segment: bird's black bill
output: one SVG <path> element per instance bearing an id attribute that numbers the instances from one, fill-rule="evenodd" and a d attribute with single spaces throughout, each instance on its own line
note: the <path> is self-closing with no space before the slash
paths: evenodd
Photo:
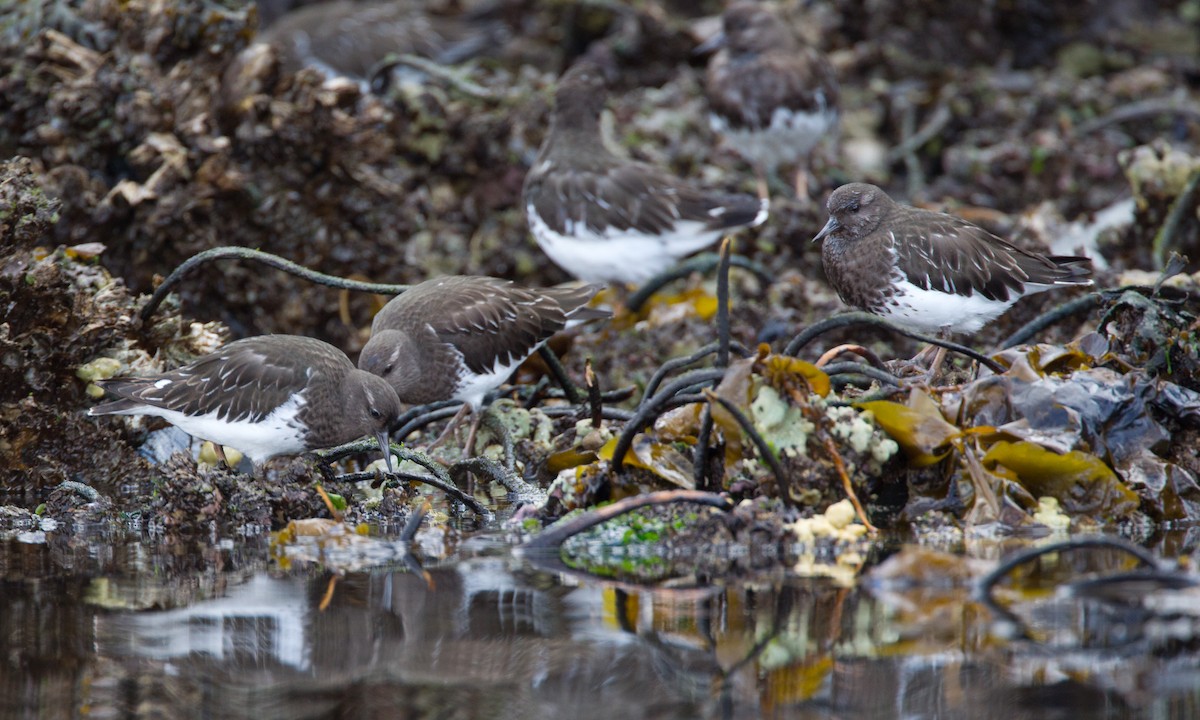
<path id="1" fill-rule="evenodd" d="M 392 455 L 390 451 L 390 434 L 386 431 L 380 431 L 377 435 L 377 440 L 380 450 L 382 451 L 388 473 L 394 472 L 392 461 Z"/>
<path id="2" fill-rule="evenodd" d="M 723 31 L 715 34 L 696 47 L 692 52 L 693 56 L 701 56 L 720 49 L 726 45 L 727 41 L 727 37 Z"/>
<path id="3" fill-rule="evenodd" d="M 826 224 L 822 229 L 810 242 L 818 242 L 824 239 L 828 235 L 836 230 L 840 229 L 840 225 L 834 217 L 830 217 Z"/>

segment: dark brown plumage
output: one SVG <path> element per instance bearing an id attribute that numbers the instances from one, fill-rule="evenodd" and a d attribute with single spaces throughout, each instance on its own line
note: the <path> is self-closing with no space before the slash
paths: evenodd
<path id="1" fill-rule="evenodd" d="M 337 348 L 313 338 L 283 335 L 268 335 L 235 341 L 190 364 L 156 376 L 116 378 L 97 382 L 105 391 L 120 398 L 91 408 L 89 415 L 142 414 L 163 417 L 190 434 L 242 450 L 256 465 L 276 455 L 291 454 L 342 444 L 370 434 L 385 438 L 388 427 L 399 415 L 401 405 L 394 390 L 383 380 L 360 370 Z"/>
<path id="2" fill-rule="evenodd" d="M 946 328 L 958 332 L 975 332 L 1006 310 L 1022 296 L 1061 286 L 1091 285 L 1091 261 L 1085 257 L 1044 255 L 1023 250 L 977 226 L 954 216 L 897 204 L 880 187 L 855 182 L 836 189 L 827 200 L 830 219 L 814 240 L 823 241 L 822 258 L 826 276 L 844 302 L 918 330 L 937 331 Z"/>
<path id="3" fill-rule="evenodd" d="M 551 336 L 571 323 L 610 316 L 608 312 L 586 308 L 587 301 L 601 289 L 596 285 L 573 288 L 528 289 L 505 280 L 474 276 L 450 276 L 423 281 L 390 301 L 373 319 L 372 336 L 360 355 L 358 367 L 388 380 L 402 401 L 416 405 L 455 398 L 479 410 L 487 393 L 501 384 L 513 370 Z"/>
<path id="4" fill-rule="evenodd" d="M 299 8 L 280 18 L 261 33 L 259 40 L 277 48 L 283 70 L 293 72 L 305 67 L 314 67 L 327 73 L 366 81 L 378 68 L 379 64 L 390 54 L 413 54 L 443 64 L 454 64 L 494 51 L 507 39 L 509 32 L 505 23 L 487 18 L 436 16 L 427 14 L 420 5 L 409 0 L 385 0 L 381 2 L 358 2 L 354 0 L 335 0 Z"/>
<path id="5" fill-rule="evenodd" d="M 709 61 L 705 86 L 711 113 L 710 118 L 713 129 L 725 137 L 728 144 L 762 172 L 774 173 L 779 165 L 789 166 L 806 157 L 821 138 L 833 132 L 837 125 L 839 89 L 833 68 L 823 54 L 802 44 L 782 21 L 758 2 L 737 2 L 723 13 L 723 32 L 705 46 L 723 48 Z"/>
<path id="6" fill-rule="evenodd" d="M 608 96 L 602 68 L 588 57 L 576 62 L 558 82 L 552 125 L 524 182 L 523 197 L 530 228 L 542 250 L 568 272 L 582 280 L 633 283 L 644 281 L 737 228 L 760 224 L 766 217 L 766 203 L 757 197 L 704 190 L 650 165 L 618 157 L 604 146 L 598 122 Z"/>

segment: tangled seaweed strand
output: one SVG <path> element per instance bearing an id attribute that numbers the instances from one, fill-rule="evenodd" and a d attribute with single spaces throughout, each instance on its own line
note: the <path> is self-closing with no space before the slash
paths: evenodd
<path id="1" fill-rule="evenodd" d="M 1057 306 L 1045 312 L 1028 322 L 1002 341 L 999 347 L 1003 349 L 1008 349 L 1028 342 L 1046 329 L 1070 318 L 1090 311 L 1108 302 L 1104 292 L 1092 292 Z"/>
<path id="2" fill-rule="evenodd" d="M 731 339 L 730 316 L 730 298 L 729 281 L 731 242 L 730 237 L 725 237 L 721 243 L 719 251 L 719 260 L 717 278 L 717 302 L 718 350 L 715 365 L 722 368 L 729 366 L 730 343 Z"/>
<path id="3" fill-rule="evenodd" d="M 822 369 L 842 354 L 854 354 L 864 359 L 872 366 L 882 370 L 886 370 L 885 364 L 877 354 L 862 345 L 854 344 L 843 344 L 827 350 L 816 362 L 815 366 Z"/>
<path id="4" fill-rule="evenodd" d="M 556 523 L 519 547 L 517 552 L 523 552 L 556 549 L 569 538 L 607 521 L 629 512 L 643 507 L 679 503 L 691 503 L 714 507 L 727 511 L 731 510 L 733 505 L 729 498 L 718 494 L 692 490 L 674 490 L 648 493 L 627 498 L 597 509 L 591 510 Z"/>
<path id="5" fill-rule="evenodd" d="M 578 388 L 570 378 L 562 364 L 552 350 L 544 344 L 537 349 L 539 354 L 548 367 L 552 375 L 563 391 L 566 399 L 573 405 L 578 405 L 584 400 Z"/>
<path id="6" fill-rule="evenodd" d="M 488 457 L 473 457 L 456 463 L 448 469 L 449 476 L 459 485 L 465 484 L 468 474 L 481 475 L 503 486 L 515 495 L 519 504 L 540 507 L 545 504 L 547 497 L 546 491 L 527 482 L 510 469 L 507 470 Z"/>
<path id="7" fill-rule="evenodd" d="M 702 412 L 700 431 L 693 455 L 693 482 L 697 488 L 705 489 L 707 478 L 707 468 L 709 460 L 710 447 L 709 445 L 714 422 L 712 415 L 711 405 L 706 404 Z"/>
<path id="8" fill-rule="evenodd" d="M 667 284 L 676 280 L 687 277 L 694 272 L 706 273 L 721 263 L 720 253 L 701 253 L 651 278 L 627 299 L 626 306 L 629 311 L 635 313 L 639 312 L 652 295 L 660 290 Z M 765 267 L 743 256 L 734 255 L 729 258 L 730 264 L 750 271 L 766 284 L 773 282 L 773 277 Z"/>
<path id="9" fill-rule="evenodd" d="M 780 489 L 780 494 L 786 505 L 795 506 L 791 477 L 784 471 L 771 447 L 754 427 L 752 422 L 734 405 L 724 398 L 720 397 L 711 391 L 705 391 L 705 398 L 710 402 L 716 402 L 733 417 L 746 435 L 751 438 L 760 456 L 769 466 L 775 476 Z"/>
<path id="10" fill-rule="evenodd" d="M 430 472 L 433 477 L 402 472 L 380 473 L 385 479 L 390 478 L 424 483 L 436 488 L 461 502 L 477 515 L 488 519 L 492 515 L 479 501 L 459 489 L 453 482 L 445 469 L 433 459 L 424 453 L 391 442 L 388 447 L 391 454 L 403 460 L 414 462 Z M 328 465 L 350 455 L 379 450 L 376 438 L 364 438 L 330 449 L 314 453 L 324 465 Z M 378 474 L 370 472 L 360 472 L 338 476 L 341 480 L 351 482 L 376 479 Z"/>
<path id="11" fill-rule="evenodd" d="M 619 403 L 629 399 L 638 391 L 637 387 L 633 385 L 628 385 L 617 389 L 602 391 L 600 395 L 600 399 L 602 403 Z M 544 391 L 543 397 L 555 399 L 565 399 L 565 396 L 560 388 L 549 388 Z M 527 410 L 537 406 L 536 397 L 534 393 L 524 400 L 530 404 L 525 406 Z"/>
<path id="12" fill-rule="evenodd" d="M 1186 270 L 1187 259 L 1177 253 L 1172 253 L 1154 286 L 1131 285 L 1108 288 L 1092 292 L 1052 308 L 1031 320 L 1013 333 L 1000 344 L 1000 349 L 1007 349 L 1030 341 L 1045 329 L 1074 316 L 1084 313 L 1108 303 L 1114 302 L 1127 292 L 1133 292 L 1151 297 L 1159 296 L 1165 280 Z M 1103 321 L 1098 325 L 1103 328 Z"/>
<path id="13" fill-rule="evenodd" d="M 500 443 L 504 458 L 504 470 L 510 474 L 515 474 L 515 466 L 514 445 L 511 433 L 501 420 L 496 412 L 490 406 L 480 411 L 482 414 L 480 420 L 482 425 L 492 433 Z M 473 451 L 469 447 L 468 452 Z"/>
<path id="14" fill-rule="evenodd" d="M 719 343 L 715 342 L 704 346 L 690 355 L 669 360 L 662 364 L 651 377 L 647 384 L 642 402 L 643 404 L 657 392 L 658 388 L 669 373 L 694 363 L 708 356 L 719 352 Z M 733 342 L 730 347 L 742 357 L 748 357 L 751 353 L 739 343 Z"/>
<path id="15" fill-rule="evenodd" d="M 404 442 L 409 435 L 435 422 L 453 417 L 458 413 L 461 403 L 446 407 L 439 407 L 425 411 L 413 417 L 392 433 L 394 440 L 398 442 Z"/>
<path id="16" fill-rule="evenodd" d="M 1006 607 L 999 604 L 993 595 L 995 586 L 1015 568 L 1044 555 L 1084 549 L 1099 548 L 1115 549 L 1129 554 L 1145 565 L 1156 571 L 1160 570 L 1158 559 L 1144 548 L 1117 537 L 1095 535 L 1079 537 L 1023 550 L 1009 556 L 978 581 L 974 590 L 975 599 L 1008 624 L 1009 636 L 1027 639 L 1033 639 L 1018 616 Z"/>
<path id="17" fill-rule="evenodd" d="M 447 408 L 453 408 L 456 410 L 461 405 L 460 401 L 454 400 L 444 400 L 422 405 L 414 406 L 400 415 L 393 424 L 393 434 L 414 419 L 430 412 Z"/>
<path id="18" fill-rule="evenodd" d="M 1161 268 L 1167 266 L 1167 256 L 1169 251 L 1174 255 L 1173 247 L 1178 245 L 1180 231 L 1186 219 L 1190 217 L 1194 218 L 1196 213 L 1197 195 L 1200 191 L 1200 170 L 1194 170 L 1189 178 L 1183 190 L 1173 203 L 1163 224 L 1152 240 L 1152 257 L 1155 267 Z"/>
<path id="19" fill-rule="evenodd" d="M 685 390 L 703 382 L 714 383 L 724 377 L 727 370 L 720 368 L 691 371 L 670 383 L 653 397 L 643 401 L 633 417 L 627 422 L 614 447 L 611 465 L 613 472 L 622 473 L 625 456 L 632 444 L 634 436 L 648 426 L 661 414 L 675 405 L 669 402 L 677 395 Z"/>
<path id="20" fill-rule="evenodd" d="M 601 410 L 601 414 L 603 419 L 619 422 L 627 422 L 633 418 L 635 414 L 634 412 L 614 407 L 604 406 Z M 573 406 L 552 406 L 539 409 L 544 414 L 549 417 L 578 416 L 579 409 Z"/>
<path id="21" fill-rule="evenodd" d="M 1005 372 L 1006 368 L 994 360 L 966 346 L 954 342 L 917 333 L 900 327 L 881 317 L 862 311 L 853 311 L 834 316 L 810 326 L 794 337 L 784 350 L 785 355 L 795 357 L 797 352 L 818 336 L 839 328 L 855 325 L 871 325 L 888 329 L 896 333 L 928 344 L 935 345 L 971 358 L 998 374 Z"/>
<path id="22" fill-rule="evenodd" d="M 315 271 L 273 254 L 238 246 L 222 246 L 203 251 L 191 257 L 180 265 L 163 281 L 140 312 L 143 321 L 148 320 L 171 291 L 189 273 L 201 265 L 212 261 L 226 259 L 241 259 L 259 262 L 318 284 L 336 288 L 380 294 L 397 295 L 406 291 L 410 286 L 404 285 L 362 282 L 329 275 Z"/>
<path id="23" fill-rule="evenodd" d="M 891 373 L 864 363 L 850 362 L 829 363 L 821 369 L 832 379 L 840 377 L 859 376 L 878 382 L 882 385 L 902 388 L 901 380 Z"/>

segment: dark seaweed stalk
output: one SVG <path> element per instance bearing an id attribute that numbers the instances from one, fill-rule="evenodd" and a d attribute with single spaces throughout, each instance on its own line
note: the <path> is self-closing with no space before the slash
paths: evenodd
<path id="1" fill-rule="evenodd" d="M 435 422 L 452 417 L 458 413 L 461 403 L 448 407 L 441 407 L 426 411 L 414 417 L 392 433 L 394 439 L 398 442 L 403 442 L 410 434 Z"/>
<path id="2" fill-rule="evenodd" d="M 573 406 L 582 403 L 582 397 L 577 387 L 569 377 L 564 367 L 552 350 L 544 344 L 537 349 L 539 354 L 548 367 L 552 376 L 562 389 L 565 397 Z"/>
<path id="3" fill-rule="evenodd" d="M 823 334 L 839 328 L 855 325 L 870 325 L 886 328 L 900 335 L 946 349 L 969 357 L 999 374 L 1005 372 L 1006 368 L 994 360 L 966 346 L 947 340 L 917 333 L 900 327 L 881 317 L 862 311 L 853 311 L 834 316 L 810 326 L 794 337 L 784 350 L 784 355 L 793 356 L 815 338 Z"/>
<path id="4" fill-rule="evenodd" d="M 708 460 L 710 448 L 709 447 L 713 426 L 711 406 L 706 404 L 702 412 L 701 425 L 694 451 L 693 462 L 693 477 L 695 486 L 699 489 L 704 489 L 706 484 Z"/>
<path id="5" fill-rule="evenodd" d="M 612 463 L 612 471 L 619 474 L 623 468 L 624 458 L 632 443 L 634 437 L 670 407 L 669 401 L 680 392 L 701 382 L 715 382 L 723 378 L 726 370 L 718 368 L 690 372 L 670 383 L 661 391 L 641 404 L 634 416 L 626 424 L 614 448 Z"/>
<path id="6" fill-rule="evenodd" d="M 404 480 L 425 483 L 442 491 L 461 502 L 478 515 L 490 518 L 491 513 L 476 500 L 456 487 L 445 469 L 428 455 L 419 451 L 403 447 L 393 442 L 388 444 L 391 455 L 416 463 L 430 472 L 432 476 L 425 476 L 402 472 L 382 473 L 377 474 L 367 472 L 353 473 L 337 476 L 340 480 L 351 482 L 375 479 L 380 476 L 386 479 Z M 314 453 L 323 464 L 328 465 L 350 455 L 379 450 L 376 438 L 365 438 L 330 449 Z"/>
<path id="7" fill-rule="evenodd" d="M 223 246 L 203 251 L 193 256 L 180 265 L 163 281 L 140 311 L 140 316 L 144 322 L 149 319 L 173 288 L 180 283 L 183 277 L 201 265 L 211 261 L 226 259 L 239 259 L 256 261 L 318 284 L 342 289 L 389 295 L 397 295 L 406 291 L 409 286 L 405 285 L 361 282 L 320 273 L 273 254 L 238 246 Z"/>
<path id="8" fill-rule="evenodd" d="M 717 296 L 718 304 L 717 311 L 718 349 L 715 365 L 723 369 L 729 365 L 730 343 L 730 295 L 729 280 L 731 239 L 727 237 L 721 241 L 719 253 L 719 261 L 717 277 Z"/>
<path id="9" fill-rule="evenodd" d="M 673 490 L 645 494 L 629 497 L 598 509 L 588 511 L 557 523 L 548 528 L 522 545 L 518 550 L 525 551 L 558 548 L 562 543 L 571 537 L 626 513 L 643 507 L 679 503 L 690 503 L 711 506 L 727 511 L 732 509 L 732 502 L 726 497 L 717 494 L 692 490 Z"/>
<path id="10" fill-rule="evenodd" d="M 651 377 L 647 384 L 642 402 L 643 405 L 650 397 L 656 393 L 659 386 L 668 374 L 676 370 L 696 362 L 719 351 L 719 343 L 714 342 L 704 346 L 692 354 L 687 356 L 670 359 L 662 364 Z M 732 342 L 730 346 L 733 351 L 738 353 L 742 357 L 746 357 L 750 354 L 740 343 Z"/>
<path id="11" fill-rule="evenodd" d="M 424 415 L 430 412 L 447 408 L 453 408 L 456 412 L 461 403 L 459 400 L 446 400 L 427 404 L 414 406 L 400 415 L 393 424 L 393 428 L 400 429 L 414 419 Z M 403 437 L 397 438 L 397 440 L 402 441 Z"/>
<path id="12" fill-rule="evenodd" d="M 516 495 L 522 504 L 530 504 L 540 507 L 545 503 L 546 491 L 528 483 L 511 470 L 507 470 L 488 457 L 474 457 L 453 464 L 448 470 L 450 476 L 458 485 L 466 485 L 466 475 L 473 473 L 484 476 L 501 485 Z"/>
<path id="13" fill-rule="evenodd" d="M 693 257 L 651 278 L 629 297 L 625 305 L 631 313 L 638 313 L 651 296 L 672 281 L 687 277 L 694 272 L 706 273 L 721 263 L 720 255 L 715 253 L 704 253 Z M 766 284 L 773 282 L 773 277 L 765 267 L 743 256 L 733 255 L 728 261 L 733 265 L 750 271 Z"/>
<path id="14" fill-rule="evenodd" d="M 1159 277 L 1153 286 L 1128 285 L 1094 291 L 1050 309 L 1027 323 L 1001 342 L 1000 349 L 1007 349 L 1030 341 L 1043 330 L 1066 319 L 1089 311 L 1104 304 L 1118 299 L 1128 290 L 1153 298 L 1159 296 L 1166 280 L 1184 271 L 1187 266 L 1187 258 L 1172 251 Z"/>
<path id="15" fill-rule="evenodd" d="M 490 406 L 480 411 L 482 414 L 480 419 L 482 425 L 492 432 L 501 445 L 504 458 L 504 470 L 512 475 L 515 471 L 514 443 L 510 432 L 500 419 L 498 414 Z M 474 453 L 473 448 L 467 448 L 468 453 Z"/>
<path id="16" fill-rule="evenodd" d="M 630 420 L 634 417 L 634 412 L 618 408 L 608 406 L 604 406 L 601 410 L 603 419 L 611 420 L 619 422 L 626 422 Z M 549 417 L 554 417 L 573 416 L 578 414 L 578 408 L 573 406 L 551 406 L 549 407 L 541 408 L 541 412 Z"/>
<path id="17" fill-rule="evenodd" d="M 337 476 L 337 480 L 345 482 L 357 482 L 375 480 L 382 476 L 384 480 L 392 480 L 422 483 L 438 489 L 464 505 L 477 515 L 486 519 L 493 515 L 477 500 L 459 489 L 450 480 L 431 475 L 421 475 L 400 471 L 388 472 L 363 472 L 349 473 Z"/>
<path id="18" fill-rule="evenodd" d="M 1030 341 L 1045 329 L 1074 316 L 1088 312 L 1106 302 L 1105 294 L 1101 292 L 1091 292 L 1050 309 L 1027 323 L 1001 342 L 1000 349 L 1007 349 Z"/>
<path id="19" fill-rule="evenodd" d="M 822 369 L 831 379 L 844 375 L 858 375 L 878 381 L 882 384 L 897 387 L 902 387 L 900 379 L 885 370 L 876 368 L 864 363 L 850 362 L 842 362 L 826 364 Z"/>
<path id="20" fill-rule="evenodd" d="M 705 395 L 709 402 L 717 402 L 732 416 L 741 428 L 754 444 L 760 456 L 768 465 L 775 476 L 780 489 L 780 494 L 786 504 L 795 505 L 792 489 L 791 478 L 784 471 L 771 447 L 755 428 L 752 423 L 741 410 L 727 400 L 708 390 Z"/>

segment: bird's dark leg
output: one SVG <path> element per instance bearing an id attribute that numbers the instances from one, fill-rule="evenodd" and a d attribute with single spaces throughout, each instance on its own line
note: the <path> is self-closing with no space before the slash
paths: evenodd
<path id="1" fill-rule="evenodd" d="M 427 447 L 427 450 L 431 450 L 442 444 L 453 432 L 471 410 L 471 405 L 464 403 L 456 414 L 451 419 L 444 431 Z"/>
<path id="2" fill-rule="evenodd" d="M 920 352 L 913 358 L 913 362 L 923 364 L 929 362 L 928 370 L 925 376 L 925 382 L 930 385 L 935 381 L 947 354 L 947 349 L 939 345 L 929 345 Z M 950 340 L 952 334 L 948 325 L 938 329 L 937 335 L 940 340 Z"/>
<path id="3" fill-rule="evenodd" d="M 234 469 L 229 462 L 226 456 L 222 445 L 214 442 L 213 445 L 214 451 L 219 462 L 221 464 L 230 469 Z"/>
<path id="4" fill-rule="evenodd" d="M 793 178 L 793 187 L 796 199 L 806 205 L 811 201 L 809 190 L 809 173 L 806 163 L 802 163 L 797 169 Z"/>
<path id="5" fill-rule="evenodd" d="M 759 199 L 765 201 L 769 202 L 770 196 L 768 177 L 763 168 L 756 164 L 754 166 L 756 181 L 756 193 Z"/>
<path id="6" fill-rule="evenodd" d="M 483 410 L 473 413 L 473 417 L 469 429 L 467 441 L 464 451 L 466 456 L 473 456 L 477 431 L 484 413 L 491 411 L 489 410 Z"/>

